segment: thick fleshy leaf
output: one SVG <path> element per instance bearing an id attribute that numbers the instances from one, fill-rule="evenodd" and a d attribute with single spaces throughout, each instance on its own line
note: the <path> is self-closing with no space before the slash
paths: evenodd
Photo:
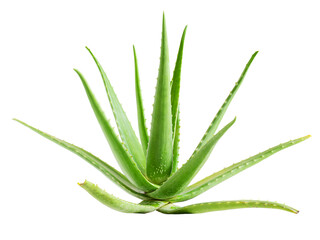
<path id="1" fill-rule="evenodd" d="M 275 202 L 264 201 L 252 200 L 239 200 L 235 201 L 223 201 L 211 202 L 195 204 L 183 207 L 179 207 L 172 204 L 165 205 L 157 210 L 157 211 L 168 214 L 189 214 L 204 213 L 208 212 L 225 210 L 245 208 L 269 208 L 278 209 L 286 211 L 297 214 L 299 211 L 293 208 L 286 205 Z"/>
<path id="2" fill-rule="evenodd" d="M 193 198 L 197 196 L 220 183 L 241 172 L 246 169 L 260 162 L 270 156 L 288 147 L 292 146 L 305 140 L 311 136 L 309 135 L 304 137 L 289 141 L 285 143 L 280 144 L 265 151 L 230 166 L 220 171 L 215 173 L 192 185 L 186 188 L 186 190 L 179 195 L 178 195 L 173 198 L 169 200 L 172 202 L 179 202 L 188 200 Z"/>
<path id="3" fill-rule="evenodd" d="M 175 129 L 176 127 L 175 133 L 173 145 L 173 161 L 171 175 L 172 175 L 176 172 L 178 168 L 179 152 L 180 133 L 180 112 L 178 108 L 178 110 L 177 119 Z"/>
<path id="4" fill-rule="evenodd" d="M 101 74 L 107 93 L 109 100 L 116 122 L 121 138 L 128 149 L 130 154 L 133 156 L 133 159 L 142 173 L 145 174 L 146 164 L 146 159 L 143 150 L 135 133 L 116 95 L 105 72 L 100 64 L 88 47 L 87 49 L 93 58 Z"/>
<path id="5" fill-rule="evenodd" d="M 166 28 L 165 17 L 163 14 L 162 37 L 161 50 L 160 63 L 153 109 L 152 119 L 149 143 L 147 153 L 147 173 L 148 179 L 157 184 L 160 184 L 166 180 L 170 175 L 172 167 L 173 148 L 172 143 L 172 125 L 171 108 L 170 85 L 169 55 Z"/>
<path id="6" fill-rule="evenodd" d="M 94 95 L 88 85 L 85 79 L 79 71 L 75 70 L 79 76 L 82 82 L 93 110 L 100 125 L 107 139 L 111 149 L 119 164 L 122 170 L 129 179 L 133 183 L 143 191 L 148 192 L 153 190 L 157 188 L 157 187 L 148 181 L 137 167 L 136 163 L 133 158 L 128 151 L 123 145 L 115 133 L 109 122 L 106 118 L 103 112 Z"/>
<path id="7" fill-rule="evenodd" d="M 174 70 L 173 75 L 171 87 L 171 97 L 172 121 L 173 139 L 175 139 L 175 135 L 176 127 L 178 116 L 179 97 L 180 89 L 181 72 L 183 53 L 184 43 L 187 27 L 188 26 L 186 26 L 183 32 L 181 39 L 178 53 Z"/>
<path id="8" fill-rule="evenodd" d="M 247 64 L 246 65 L 238 81 L 236 82 L 234 87 L 219 110 L 203 137 L 197 147 L 198 148 L 199 148 L 207 142 L 215 133 L 227 109 L 235 95 L 243 81 L 246 74 L 251 64 L 258 53 L 258 51 L 256 51 L 251 57 Z"/>
<path id="9" fill-rule="evenodd" d="M 138 64 L 135 47 L 133 46 L 134 57 L 135 69 L 135 83 L 136 101 L 137 107 L 138 123 L 140 139 L 143 150 L 146 156 L 148 147 L 149 137 L 146 125 L 145 116 L 144 111 L 142 98 L 140 84 L 140 79 L 139 75 Z"/>
<path id="10" fill-rule="evenodd" d="M 37 129 L 19 120 L 15 119 L 14 120 L 20 123 L 34 131 L 44 137 L 50 140 L 72 152 L 79 156 L 96 168 L 106 176 L 112 181 L 129 193 L 141 199 L 150 199 L 146 196 L 145 196 L 143 191 L 142 191 L 134 185 L 121 173 L 97 157 L 83 149 L 76 146 L 65 141 L 48 134 Z"/>
<path id="11" fill-rule="evenodd" d="M 167 203 L 159 201 L 155 202 L 156 201 L 148 202 L 143 202 L 143 204 L 137 204 L 126 201 L 123 200 L 113 196 L 100 188 L 96 185 L 86 180 L 84 183 L 78 184 L 84 189 L 91 195 L 103 204 L 113 209 L 121 212 L 130 213 L 148 213 L 154 211 L 158 208 L 166 204 Z"/>
<path id="12" fill-rule="evenodd" d="M 174 174 L 162 185 L 156 190 L 148 194 L 148 196 L 158 199 L 169 199 L 176 195 L 184 190 L 202 167 L 206 161 L 210 153 L 218 141 L 224 134 L 234 123 L 236 119 L 234 119 L 209 140 L 207 143 L 194 153 L 186 163 Z"/>

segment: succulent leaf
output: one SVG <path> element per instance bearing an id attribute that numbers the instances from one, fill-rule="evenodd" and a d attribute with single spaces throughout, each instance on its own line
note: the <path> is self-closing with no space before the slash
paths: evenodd
<path id="1" fill-rule="evenodd" d="M 160 184 L 166 180 L 170 175 L 172 167 L 172 160 L 173 156 L 172 145 L 172 124 L 171 109 L 170 86 L 169 58 L 167 37 L 166 28 L 165 17 L 163 14 L 162 33 L 162 37 L 160 61 L 159 71 L 156 88 L 152 118 L 149 143 L 147 153 L 147 176 L 153 183 Z"/>
<path id="2" fill-rule="evenodd" d="M 187 27 L 188 26 L 186 26 L 183 32 L 181 39 L 178 53 L 172 79 L 171 86 L 171 99 L 172 119 L 173 135 L 173 139 L 175 138 L 176 124 L 178 117 L 177 118 L 178 113 L 179 97 L 180 87 L 181 73 L 182 61 L 183 53 L 184 43 Z"/>
<path id="3" fill-rule="evenodd" d="M 172 175 L 176 172 L 178 168 L 179 152 L 180 133 L 180 111 L 178 107 L 177 119 L 175 129 L 175 133 L 173 145 L 173 161 L 171 175 Z"/>
<path id="4" fill-rule="evenodd" d="M 188 185 L 202 167 L 206 161 L 210 153 L 218 141 L 224 134 L 234 123 L 236 119 L 234 119 L 209 140 L 207 143 L 194 153 L 186 163 L 174 174 L 162 185 L 156 190 L 147 195 L 156 199 L 168 199 L 183 191 Z"/>
<path id="5" fill-rule="evenodd" d="M 142 190 L 147 192 L 156 189 L 156 186 L 149 182 L 144 176 L 138 168 L 135 162 L 132 157 L 124 147 L 121 143 L 119 139 L 111 126 L 109 122 L 106 118 L 100 106 L 82 74 L 77 70 L 75 70 L 79 76 L 82 82 L 86 92 L 91 105 L 94 112 L 106 138 L 114 155 L 118 162 L 120 167 L 124 173 L 129 179 L 133 183 Z"/>
<path id="6" fill-rule="evenodd" d="M 121 212 L 130 213 L 148 213 L 154 211 L 158 208 L 166 204 L 165 202 L 150 202 L 148 203 L 146 202 L 142 204 L 137 204 L 126 201 L 123 200 L 113 196 L 100 188 L 96 185 L 86 180 L 84 183 L 78 184 L 84 189 L 91 195 L 103 204 L 113 209 Z"/>
<path id="7" fill-rule="evenodd" d="M 238 81 L 236 82 L 234 87 L 224 102 L 213 120 L 210 125 L 200 142 L 197 148 L 199 148 L 204 144 L 213 136 L 219 125 L 227 109 L 235 95 L 241 85 L 248 70 L 251 64 L 258 53 L 258 51 L 256 51 L 251 57 L 245 67 Z"/>
<path id="8" fill-rule="evenodd" d="M 18 122 L 39 134 L 44 137 L 50 140 L 72 152 L 79 156 L 96 168 L 111 180 L 119 186 L 130 194 L 135 196 L 141 199 L 150 199 L 146 196 L 145 196 L 143 191 L 142 191 L 134 185 L 121 173 L 97 157 L 83 149 L 53 136 L 48 134 L 33 127 L 19 120 L 13 119 Z"/>
<path id="9" fill-rule="evenodd" d="M 133 46 L 134 57 L 135 69 L 135 83 L 136 99 L 137 107 L 138 123 L 140 139 L 141 143 L 145 156 L 146 156 L 148 147 L 149 137 L 146 125 L 144 110 L 143 105 L 142 97 L 141 93 L 140 80 L 138 67 L 138 63 L 136 53 L 135 47 Z"/>
<path id="10" fill-rule="evenodd" d="M 121 139 L 117 135 L 105 115 L 85 79 L 79 71 L 74 69 L 80 78 L 98 122 L 123 173 L 118 171 L 97 157 L 83 149 L 39 130 L 19 120 L 14 120 L 81 157 L 128 193 L 142 200 L 139 204 L 126 201 L 113 196 L 87 180 L 79 185 L 100 202 L 109 207 L 121 212 L 130 213 L 145 213 L 156 211 L 167 214 L 190 214 L 242 208 L 271 208 L 283 210 L 298 214 L 297 210 L 286 205 L 273 202 L 254 200 L 220 201 L 195 204 L 182 207 L 174 205 L 174 203 L 188 200 L 197 196 L 231 177 L 260 162 L 273 154 L 307 139 L 310 135 L 283 143 L 223 169 L 189 186 L 190 183 L 208 159 L 216 144 L 234 123 L 236 118 L 216 133 L 220 123 L 227 109 L 243 81 L 247 72 L 258 52 L 254 53 L 246 65 L 239 79 L 212 121 L 197 147 L 189 159 L 182 167 L 178 169 L 179 146 L 180 136 L 180 105 L 179 100 L 183 51 L 187 26 L 183 32 L 172 78 L 170 82 L 169 56 L 165 17 L 163 13 L 160 62 L 153 107 L 150 135 L 149 137 L 146 125 L 141 90 L 137 56 L 134 45 L 133 47 L 135 70 L 135 86 L 140 142 L 137 137 L 118 99 L 104 70 L 89 48 L 87 49 L 93 58 L 101 74 L 120 135 Z"/>
<path id="11" fill-rule="evenodd" d="M 100 64 L 89 48 L 87 49 L 93 58 L 101 74 L 107 93 L 109 100 L 109 102 L 113 112 L 121 138 L 128 149 L 134 160 L 141 172 L 145 174 L 146 166 L 146 159 L 143 150 L 135 133 L 115 93 L 105 72 Z"/>
<path id="12" fill-rule="evenodd" d="M 225 210 L 245 208 L 269 208 L 278 209 L 286 211 L 297 214 L 299 211 L 293 208 L 286 205 L 275 202 L 264 201 L 250 200 L 239 200 L 235 201 L 224 201 L 210 202 L 195 204 L 183 207 L 179 207 L 172 204 L 165 205 L 157 210 L 157 211 L 168 214 L 187 214 L 204 213 L 208 212 Z"/>
<path id="13" fill-rule="evenodd" d="M 222 182 L 237 174 L 250 167 L 260 162 L 270 156 L 284 149 L 294 145 L 303 141 L 310 137 L 310 135 L 304 137 L 289 141 L 285 143 L 280 144 L 265 151 L 255 155 L 249 158 L 232 165 L 205 178 L 202 180 L 186 188 L 186 190 L 179 195 L 178 195 L 173 198 L 169 200 L 172 202 L 179 202 L 188 200 L 193 198 L 208 190 L 213 187 Z"/>

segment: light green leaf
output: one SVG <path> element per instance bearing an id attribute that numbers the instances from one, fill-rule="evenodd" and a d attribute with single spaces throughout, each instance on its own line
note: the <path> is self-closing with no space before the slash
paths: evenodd
<path id="1" fill-rule="evenodd" d="M 223 201 L 211 202 L 195 204 L 183 207 L 179 207 L 172 204 L 165 205 L 157 210 L 157 211 L 168 214 L 189 214 L 204 213 L 208 212 L 225 210 L 245 208 L 269 208 L 278 209 L 286 211 L 297 214 L 299 211 L 293 208 L 286 205 L 274 202 L 265 201 L 251 200 L 239 200 L 235 201 Z"/>
<path id="2" fill-rule="evenodd" d="M 148 194 L 148 196 L 158 199 L 169 199 L 181 192 L 185 189 L 201 168 L 204 164 L 213 148 L 218 141 L 224 134 L 234 123 L 236 119 L 234 119 L 215 135 L 203 146 L 193 154 L 187 162 L 174 174 L 162 185 L 156 190 Z"/>
<path id="3" fill-rule="evenodd" d="M 220 171 L 215 173 L 192 185 L 188 187 L 185 191 L 169 200 L 172 202 L 179 202 L 188 200 L 193 198 L 197 196 L 220 183 L 241 172 L 246 169 L 260 162 L 270 156 L 288 147 L 292 146 L 305 140 L 311 136 L 309 135 L 304 137 L 289 141 L 285 143 L 280 144 L 267 150 L 249 158 L 232 165 Z"/>
<path id="4" fill-rule="evenodd" d="M 136 99 L 137 107 L 138 123 L 140 138 L 143 149 L 145 155 L 146 157 L 149 139 L 148 133 L 147 131 L 145 118 L 143 104 L 141 92 L 140 83 L 140 79 L 139 75 L 138 64 L 135 47 L 133 46 L 134 57 L 135 67 L 135 83 Z"/>
<path id="5" fill-rule="evenodd" d="M 15 119 L 14 120 L 29 128 L 44 137 L 50 140 L 72 152 L 79 156 L 96 168 L 112 181 L 129 193 L 141 199 L 150 199 L 143 194 L 145 193 L 135 186 L 121 173 L 106 163 L 90 153 L 85 150 L 78 147 L 63 140 L 57 138 L 53 136 L 39 130 L 19 120 Z"/>
<path id="6" fill-rule="evenodd" d="M 148 213 L 154 211 L 158 208 L 166 204 L 165 202 L 158 201 L 148 202 L 144 202 L 141 204 L 137 204 L 126 201 L 123 200 L 113 196 L 100 188 L 96 185 L 86 180 L 84 183 L 78 184 L 84 189 L 91 195 L 103 204 L 113 209 L 121 212 L 130 213 Z"/>
<path id="7" fill-rule="evenodd" d="M 186 26 L 183 32 L 181 39 L 178 53 L 174 70 L 173 75 L 171 87 L 171 93 L 172 119 L 173 139 L 175 139 L 175 135 L 176 127 L 178 116 L 179 95 L 180 89 L 181 72 L 183 53 L 184 43 L 187 27 L 188 26 Z"/>
<path id="8" fill-rule="evenodd" d="M 175 129 L 176 127 L 175 133 L 173 145 L 173 161 L 171 175 L 172 175 L 176 172 L 178 168 L 179 152 L 180 133 L 180 111 L 178 107 L 177 119 Z"/>
<path id="9" fill-rule="evenodd" d="M 248 70 L 251 64 L 258 53 L 258 51 L 256 51 L 251 57 L 247 64 L 246 65 L 238 81 L 236 82 L 234 87 L 219 110 L 200 142 L 197 147 L 198 148 L 199 148 L 207 142 L 215 133 L 227 109 L 236 93 L 241 85 Z"/>
<path id="10" fill-rule="evenodd" d="M 144 191 L 147 192 L 151 191 L 157 188 L 156 186 L 149 182 L 143 175 L 138 168 L 132 157 L 128 151 L 122 144 L 111 126 L 95 97 L 88 85 L 85 79 L 79 71 L 75 69 L 76 72 L 79 76 L 81 80 L 84 87 L 92 108 L 100 125 L 103 132 L 118 163 L 123 172 L 129 179 L 133 183 L 139 188 Z"/>
<path id="11" fill-rule="evenodd" d="M 146 164 L 146 159 L 143 150 L 135 133 L 116 95 L 105 72 L 100 64 L 88 47 L 87 49 L 93 58 L 101 74 L 107 93 L 112 110 L 115 118 L 120 135 L 126 147 L 128 148 L 129 152 L 133 157 L 133 159 L 142 173 L 145 174 Z"/>
<path id="12" fill-rule="evenodd" d="M 171 108 L 170 85 L 169 57 L 165 18 L 163 14 L 162 36 L 161 51 L 159 71 L 156 88 L 155 98 L 154 102 L 150 135 L 149 143 L 147 153 L 147 173 L 148 179 L 157 184 L 160 184 L 166 180 L 170 175 L 172 167 L 173 150 L 172 143 L 172 125 Z"/>

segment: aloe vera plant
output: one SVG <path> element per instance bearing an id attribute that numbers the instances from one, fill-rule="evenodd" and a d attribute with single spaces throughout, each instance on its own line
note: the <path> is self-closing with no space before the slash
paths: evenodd
<path id="1" fill-rule="evenodd" d="M 241 161 L 211 175 L 191 185 L 192 180 L 205 163 L 213 149 L 219 140 L 235 122 L 236 118 L 216 133 L 219 125 L 229 105 L 239 88 L 251 64 L 258 52 L 253 54 L 244 69 L 239 79 L 221 107 L 190 158 L 178 169 L 180 123 L 179 104 L 179 96 L 182 60 L 184 43 L 187 26 L 183 32 L 172 79 L 170 75 L 169 64 L 168 43 L 166 29 L 165 17 L 163 15 L 160 64 L 156 88 L 150 133 L 147 131 L 141 92 L 137 58 L 135 48 L 133 47 L 135 70 L 135 85 L 138 121 L 140 141 L 135 133 L 116 95 L 104 70 L 92 52 L 87 47 L 101 74 L 116 122 L 120 137 L 116 133 L 110 124 L 85 79 L 81 73 L 75 69 L 83 85 L 95 115 L 114 155 L 120 166 L 122 173 L 92 154 L 81 148 L 39 130 L 19 120 L 14 119 L 39 134 L 76 154 L 96 168 L 121 188 L 130 194 L 142 200 L 139 204 L 129 202 L 115 197 L 87 180 L 79 185 L 100 202 L 118 211 L 129 213 L 146 213 L 154 211 L 169 214 L 201 213 L 222 210 L 242 208 L 270 208 L 279 209 L 294 213 L 299 213 L 295 208 L 275 202 L 252 200 L 222 201 L 201 203 L 180 207 L 174 203 L 185 201 L 195 197 L 233 176 L 258 163 L 277 152 L 303 141 L 311 136 L 303 137 L 280 144 L 265 151 Z"/>

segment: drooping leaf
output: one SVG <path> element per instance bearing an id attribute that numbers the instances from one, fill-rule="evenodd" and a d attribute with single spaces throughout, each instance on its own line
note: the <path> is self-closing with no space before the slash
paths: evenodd
<path id="1" fill-rule="evenodd" d="M 15 119 L 14 120 L 29 128 L 44 137 L 50 140 L 72 152 L 79 156 L 96 168 L 106 176 L 112 181 L 129 193 L 141 199 L 147 199 L 149 198 L 143 194 L 145 193 L 134 185 L 121 173 L 97 157 L 83 149 L 76 146 L 39 130 L 19 120 Z"/>
<path id="2" fill-rule="evenodd" d="M 249 158 L 232 165 L 205 178 L 202 180 L 186 188 L 186 190 L 179 195 L 178 195 L 173 198 L 169 200 L 172 202 L 179 202 L 188 200 L 193 198 L 208 190 L 213 187 L 222 182 L 237 174 L 250 167 L 260 162 L 270 156 L 288 147 L 292 146 L 305 140 L 311 136 L 309 135 L 304 137 L 289 141 L 285 143 L 280 144 L 265 151 L 255 155 Z"/>
<path id="3" fill-rule="evenodd" d="M 146 157 L 148 145 L 149 140 L 149 136 L 147 131 L 145 118 L 143 104 L 141 92 L 140 83 L 140 79 L 139 75 L 138 64 L 135 47 L 133 46 L 134 57 L 135 67 L 135 82 L 136 100 L 137 108 L 138 122 L 139 132 L 141 143 L 145 155 Z"/>
<path id="4" fill-rule="evenodd" d="M 183 32 L 181 39 L 178 53 L 174 70 L 173 75 L 171 87 L 171 97 L 172 121 L 173 139 L 175 139 L 176 124 L 178 117 L 178 112 L 179 98 L 180 88 L 181 72 L 183 53 L 184 43 L 187 27 L 188 26 L 186 26 Z"/>
<path id="5" fill-rule="evenodd" d="M 180 133 L 180 112 L 178 107 L 177 119 L 175 129 L 176 127 L 175 133 L 173 145 L 173 161 L 171 175 L 172 175 L 176 172 L 178 168 L 179 152 Z"/>
<path id="6" fill-rule="evenodd" d="M 234 119 L 209 140 L 206 144 L 196 151 L 184 165 L 155 191 L 148 194 L 148 196 L 158 199 L 169 199 L 176 195 L 184 190 L 202 167 L 206 161 L 209 155 L 208 153 L 211 152 L 215 145 L 218 141 L 224 134 L 234 123 L 236 119 Z"/>
<path id="7" fill-rule="evenodd" d="M 154 211 L 158 208 L 166 204 L 165 202 L 157 201 L 159 202 L 152 201 L 154 202 L 148 202 L 150 203 L 145 202 L 142 204 L 137 204 L 126 201 L 123 200 L 113 196 L 100 188 L 96 185 L 86 180 L 84 183 L 78 184 L 84 189 L 91 195 L 103 204 L 113 209 L 121 212 L 130 213 L 146 213 Z"/>
<path id="8" fill-rule="evenodd" d="M 157 210 L 157 211 L 168 214 L 189 214 L 204 213 L 208 212 L 225 210 L 245 208 L 269 208 L 278 209 L 286 211 L 297 214 L 299 211 L 289 206 L 275 202 L 264 201 L 252 200 L 238 200 L 236 201 L 224 201 L 210 202 L 195 204 L 183 207 L 179 207 L 172 204 L 165 205 Z"/>
<path id="9" fill-rule="evenodd" d="M 171 106 L 170 87 L 169 55 L 165 19 L 163 14 L 162 35 L 161 51 L 159 71 L 157 82 L 155 97 L 154 101 L 152 119 L 149 143 L 147 153 L 147 173 L 148 179 L 157 184 L 160 184 L 166 180 L 170 175 L 172 167 L 172 128 Z"/>
<path id="10" fill-rule="evenodd" d="M 105 72 L 100 64 L 89 48 L 87 49 L 93 58 L 101 74 L 107 93 L 112 110 L 114 115 L 121 138 L 128 149 L 130 154 L 133 156 L 133 159 L 142 173 L 145 174 L 146 166 L 146 159 L 143 150 L 135 133 L 116 95 Z"/>
<path id="11" fill-rule="evenodd" d="M 236 82 L 234 87 L 219 110 L 203 137 L 197 147 L 198 148 L 199 148 L 207 142 L 215 133 L 227 109 L 235 95 L 241 85 L 248 70 L 251 64 L 258 53 L 258 51 L 256 51 L 251 57 L 247 64 L 246 65 L 238 81 Z"/>

